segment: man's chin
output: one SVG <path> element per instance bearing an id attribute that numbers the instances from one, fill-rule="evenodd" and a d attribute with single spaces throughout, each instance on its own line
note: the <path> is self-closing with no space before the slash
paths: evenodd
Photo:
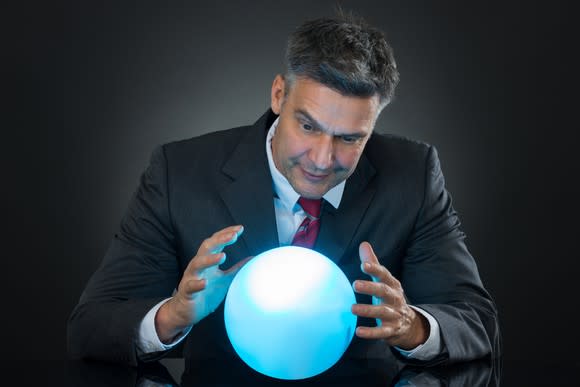
<path id="1" fill-rule="evenodd" d="M 331 175 L 327 175 L 326 178 L 322 179 L 319 181 L 311 181 L 303 176 L 298 175 L 294 174 L 289 182 L 292 187 L 300 196 L 311 199 L 319 199 L 323 197 L 333 186 L 331 183 Z"/>
<path id="2" fill-rule="evenodd" d="M 293 187 L 296 192 L 301 196 L 310 199 L 319 199 L 323 197 L 328 191 L 329 190 L 324 187 L 308 187 L 303 186 L 299 187 Z"/>

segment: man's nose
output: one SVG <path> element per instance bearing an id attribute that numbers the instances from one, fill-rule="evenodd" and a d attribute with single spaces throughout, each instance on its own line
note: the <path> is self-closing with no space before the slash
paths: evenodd
<path id="1" fill-rule="evenodd" d="M 328 171 L 331 168 L 334 161 L 334 140 L 333 136 L 326 134 L 321 134 L 313 145 L 310 151 L 310 159 L 318 170 Z"/>

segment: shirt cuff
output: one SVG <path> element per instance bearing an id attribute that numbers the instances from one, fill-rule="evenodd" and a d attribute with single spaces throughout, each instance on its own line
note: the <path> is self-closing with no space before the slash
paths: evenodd
<path id="1" fill-rule="evenodd" d="M 157 312 L 164 303 L 171 299 L 171 297 L 158 303 L 148 312 L 140 323 L 137 342 L 136 344 L 140 354 L 144 354 L 168 350 L 172 348 L 183 340 L 191 330 L 191 326 L 184 330 L 181 334 L 176 337 L 172 343 L 168 344 L 162 343 L 157 334 L 155 327 L 155 317 Z"/>
<path id="2" fill-rule="evenodd" d="M 425 361 L 430 360 L 437 356 L 441 351 L 441 341 L 439 325 L 436 319 L 423 309 L 411 305 L 409 306 L 422 315 L 428 320 L 430 328 L 429 335 L 425 343 L 422 344 L 411 350 L 404 350 L 395 346 L 395 347 L 404 357 Z"/>

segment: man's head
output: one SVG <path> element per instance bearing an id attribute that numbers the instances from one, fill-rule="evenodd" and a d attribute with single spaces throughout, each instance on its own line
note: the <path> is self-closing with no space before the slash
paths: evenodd
<path id="1" fill-rule="evenodd" d="M 382 108 L 390 102 L 399 78 L 392 51 L 381 32 L 359 21 L 343 18 L 338 20 L 330 19 L 320 19 L 304 23 L 289 38 L 287 47 L 286 60 L 287 71 L 284 77 L 278 75 L 273 82 L 271 96 L 271 108 L 280 118 L 272 144 L 273 157 L 277 168 L 287 179 L 296 192 L 308 198 L 320 198 L 329 190 L 349 177 L 354 171 Z"/>

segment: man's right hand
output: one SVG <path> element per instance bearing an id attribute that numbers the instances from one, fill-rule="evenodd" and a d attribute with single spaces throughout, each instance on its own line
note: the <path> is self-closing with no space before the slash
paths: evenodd
<path id="1" fill-rule="evenodd" d="M 203 242 L 185 270 L 176 292 L 171 299 L 161 306 L 155 317 L 155 327 L 160 340 L 164 343 L 170 343 L 182 332 L 190 326 L 198 322 L 214 311 L 223 300 L 235 275 L 239 270 L 251 257 L 244 259 L 226 271 L 220 270 L 218 266 L 224 262 L 226 257 L 222 250 L 227 246 L 235 243 L 244 230 L 242 225 L 228 227 L 217 232 Z"/>

